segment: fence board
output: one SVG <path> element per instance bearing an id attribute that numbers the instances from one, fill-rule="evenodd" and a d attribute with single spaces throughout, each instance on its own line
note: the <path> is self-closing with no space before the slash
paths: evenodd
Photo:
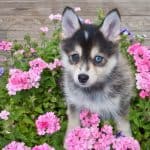
<path id="1" fill-rule="evenodd" d="M 28 32 L 32 33 L 35 38 L 37 37 L 39 30 L 40 27 L 44 25 L 48 25 L 52 28 L 53 28 L 48 18 L 49 14 L 52 13 L 62 12 L 63 8 L 68 5 L 73 7 L 77 6 L 81 6 L 82 11 L 78 13 L 84 18 L 90 18 L 94 19 L 96 17 L 96 13 L 99 8 L 103 8 L 105 12 L 107 12 L 111 9 L 116 7 L 119 9 L 122 16 L 122 26 L 126 26 L 127 27 L 131 30 L 135 32 L 139 32 L 147 35 L 147 43 L 149 43 L 150 35 L 150 0 L 96 0 L 90 1 L 92 0 L 75 0 L 77 1 L 71 0 L 55 0 L 57 1 L 49 0 L 0 0 L 0 39 L 13 39 L 22 40 L 25 33 Z"/>

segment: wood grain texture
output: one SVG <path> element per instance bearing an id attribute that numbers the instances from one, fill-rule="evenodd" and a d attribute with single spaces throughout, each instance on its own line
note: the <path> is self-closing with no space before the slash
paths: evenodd
<path id="1" fill-rule="evenodd" d="M 106 13 L 111 9 L 114 8 L 118 8 L 120 11 L 122 18 L 122 26 L 128 28 L 136 33 L 145 34 L 147 35 L 146 42 L 147 45 L 150 44 L 150 0 L 91 0 L 84 0 L 86 1 L 80 0 L 55 0 L 57 1 L 49 0 L 0 0 L 0 39 L 9 39 L 14 40 L 12 39 L 22 40 L 25 33 L 29 33 L 36 39 L 38 39 L 39 28 L 45 25 L 50 27 L 49 35 L 50 34 L 51 34 L 53 28 L 54 28 L 50 21 L 47 17 L 52 13 L 61 13 L 63 10 L 65 6 L 69 6 L 74 7 L 79 6 L 82 10 L 82 11 L 78 13 L 84 18 L 88 18 L 92 19 L 92 20 L 96 18 L 96 13 L 99 8 L 103 8 Z"/>

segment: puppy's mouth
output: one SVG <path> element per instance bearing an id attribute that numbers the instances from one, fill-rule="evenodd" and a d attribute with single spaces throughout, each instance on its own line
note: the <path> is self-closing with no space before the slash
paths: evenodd
<path id="1" fill-rule="evenodd" d="M 79 83 L 78 85 L 81 87 L 86 88 L 90 86 L 86 83 Z"/>
<path id="2" fill-rule="evenodd" d="M 76 85 L 81 88 L 89 88 L 93 85 L 89 84 L 89 82 L 83 83 L 82 83 L 78 81 L 79 82 L 75 82 Z"/>
<path id="3" fill-rule="evenodd" d="M 87 87 L 88 85 L 89 79 L 89 75 L 82 73 L 80 74 L 79 74 L 77 78 L 77 82 L 79 85 L 79 86 L 83 87 Z"/>
<path id="4" fill-rule="evenodd" d="M 75 83 L 76 86 L 85 91 L 89 93 L 94 90 L 95 91 L 99 90 L 100 88 L 101 90 L 104 89 L 105 85 L 105 83 L 103 82 L 97 82 L 92 84 L 86 83 L 82 84 L 80 83 Z"/>
<path id="5" fill-rule="evenodd" d="M 78 87 L 83 89 L 90 88 L 90 85 L 89 85 L 85 83 L 76 83 L 75 81 L 75 85 Z"/>

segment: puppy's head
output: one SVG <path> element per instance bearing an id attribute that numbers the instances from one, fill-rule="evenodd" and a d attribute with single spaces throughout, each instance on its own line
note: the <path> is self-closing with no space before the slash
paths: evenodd
<path id="1" fill-rule="evenodd" d="M 106 16 L 103 22 L 100 26 L 85 24 L 81 22 L 79 18 L 72 8 L 66 7 L 63 13 L 62 22 L 62 27 L 64 39 L 63 38 L 61 46 L 62 48 L 62 59 L 64 66 L 65 71 L 68 73 L 73 80 L 74 83 L 81 87 L 90 87 L 102 82 L 108 77 L 115 66 L 116 66 L 117 62 L 117 53 L 118 55 L 117 44 L 118 38 L 120 31 L 120 17 L 119 13 L 117 9 L 115 9 L 109 12 Z"/>

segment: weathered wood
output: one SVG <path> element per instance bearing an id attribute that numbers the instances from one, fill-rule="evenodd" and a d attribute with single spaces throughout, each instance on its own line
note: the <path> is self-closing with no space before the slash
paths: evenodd
<path id="1" fill-rule="evenodd" d="M 84 15 L 86 14 L 95 15 L 95 13 L 99 8 L 103 8 L 106 12 L 111 9 L 114 8 L 119 8 L 120 11 L 122 15 L 137 16 L 143 16 L 147 15 L 150 16 L 150 3 L 148 0 L 140 1 L 133 1 L 135 0 L 130 1 L 130 0 L 123 1 L 117 0 L 119 1 L 115 1 L 107 0 L 109 1 L 100 0 L 96 1 L 98 0 L 90 1 L 92 0 L 80 1 L 59 0 L 57 1 L 48 0 L 30 1 L 19 1 L 17 2 L 16 0 L 14 1 L 0 1 L 0 15 L 6 15 L 4 14 L 13 15 L 47 15 L 50 13 L 55 12 L 62 12 L 63 8 L 68 5 L 73 7 L 78 6 L 80 6 L 82 9 L 82 14 Z M 136 2 L 136 7 L 135 5 Z"/>
<path id="2" fill-rule="evenodd" d="M 82 11 L 78 13 L 84 18 L 91 18 L 92 20 L 96 18 L 96 13 L 99 8 L 103 8 L 105 12 L 109 12 L 108 11 L 113 8 L 117 8 L 120 10 L 122 18 L 122 26 L 129 28 L 132 31 L 147 35 L 147 42 L 145 43 L 150 43 L 150 29 L 150 0 L 112 0 L 92 0 L 94 1 L 88 0 L 83 1 L 81 0 L 59 0 L 55 1 L 51 0 L 0 0 L 0 39 L 12 39 L 22 40 L 25 33 L 31 33 L 31 34 L 34 38 L 38 38 L 39 28 L 42 26 L 47 25 L 51 28 L 49 34 L 51 34 L 53 26 L 48 18 L 48 16 L 52 13 L 61 13 L 63 9 L 65 6 L 69 6 L 73 7 L 80 6 L 82 10 Z"/>

